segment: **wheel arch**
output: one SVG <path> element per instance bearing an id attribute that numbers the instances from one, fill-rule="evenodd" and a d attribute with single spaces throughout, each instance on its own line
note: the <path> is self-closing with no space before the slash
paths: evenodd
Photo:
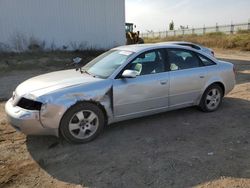
<path id="1" fill-rule="evenodd" d="M 105 121 L 105 126 L 108 122 L 108 115 L 105 107 L 102 103 L 101 105 L 101 102 L 90 100 L 89 101 L 85 100 L 83 101 L 79 101 L 79 103 L 90 103 L 95 105 L 100 108 L 104 115 Z"/>
<path id="2" fill-rule="evenodd" d="M 221 82 L 217 81 L 215 82 L 214 82 L 208 85 L 202 94 L 199 101 L 198 105 L 201 110 L 205 112 L 212 112 L 218 109 L 218 108 L 221 103 L 221 101 L 225 93 L 225 87 L 223 83 Z M 206 101 L 206 96 L 211 90 L 209 89 L 214 88 L 214 87 L 221 88 L 222 92 L 222 96 L 220 96 L 220 100 L 218 100 L 218 104 L 216 104 L 215 108 L 211 108 L 207 106 Z M 217 99 L 216 100 L 217 102 Z"/>
<path id="3" fill-rule="evenodd" d="M 80 100 L 70 106 L 66 109 L 61 117 L 58 129 L 58 136 L 59 138 L 63 138 L 70 142 L 71 143 L 84 143 L 92 140 L 99 135 L 104 125 L 105 126 L 107 123 L 107 114 L 104 106 L 100 103 L 96 101 L 86 100 Z M 101 119 L 102 121 L 102 123 L 98 126 L 101 126 L 101 128 L 99 128 L 98 127 L 96 132 L 85 140 L 80 141 L 78 140 L 73 136 L 73 139 L 71 134 L 71 136 L 69 136 L 68 127 L 66 133 L 65 131 L 65 122 L 68 122 L 63 120 L 67 120 L 70 117 L 68 113 L 67 115 L 68 111 L 70 114 L 70 110 L 74 110 L 72 109 L 77 106 L 78 110 L 82 108 L 85 105 L 93 108 L 93 106 L 97 107 L 99 110 L 98 114 L 102 113 L 103 114 Z M 97 130 L 99 129 L 99 131 Z"/>
<path id="4" fill-rule="evenodd" d="M 200 97 L 198 99 L 196 104 L 199 105 L 202 98 L 206 90 L 213 85 L 217 85 L 221 87 L 223 92 L 223 97 L 225 93 L 225 84 L 220 80 L 213 80 L 215 81 L 208 82 L 203 89 L 203 91 L 201 93 Z"/>
<path id="5" fill-rule="evenodd" d="M 221 78 L 217 76 L 215 77 L 214 77 L 208 80 L 205 85 L 203 89 L 202 94 L 203 95 L 207 88 L 210 87 L 210 86 L 215 84 L 216 86 L 216 84 L 222 88 L 223 92 L 223 97 L 225 93 L 226 86 L 222 78 Z"/>
<path id="6" fill-rule="evenodd" d="M 103 113 L 105 120 L 105 124 L 109 123 L 108 122 L 108 117 L 107 112 L 104 106 L 104 104 L 103 106 L 100 102 L 91 100 L 80 100 L 78 101 L 67 108 L 63 114 L 60 120 L 59 126 L 60 128 L 61 122 L 62 120 L 64 115 L 72 108 L 77 105 L 85 103 L 88 103 L 93 104 L 100 108 Z"/>
<path id="7" fill-rule="evenodd" d="M 213 85 L 219 85 L 217 86 L 221 87 L 223 93 L 223 97 L 225 93 L 225 86 L 222 82 L 218 81 L 216 82 L 215 82 L 209 85 L 207 88 Z"/>

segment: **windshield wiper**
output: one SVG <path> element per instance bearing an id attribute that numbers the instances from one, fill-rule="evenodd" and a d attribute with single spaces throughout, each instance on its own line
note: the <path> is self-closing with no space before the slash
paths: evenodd
<path id="1" fill-rule="evenodd" d="M 92 74 L 85 69 L 80 69 L 81 74 L 82 73 L 85 73 L 94 77 L 96 77 L 96 76 Z"/>
<path id="2" fill-rule="evenodd" d="M 86 70 L 87 69 L 82 69 L 82 66 L 79 66 L 79 65 L 82 60 L 82 59 L 83 58 L 77 57 L 73 59 L 73 64 L 75 65 L 76 69 L 77 72 L 78 70 L 82 73 L 86 73 L 94 77 L 96 76 L 94 75 L 93 75 Z"/>

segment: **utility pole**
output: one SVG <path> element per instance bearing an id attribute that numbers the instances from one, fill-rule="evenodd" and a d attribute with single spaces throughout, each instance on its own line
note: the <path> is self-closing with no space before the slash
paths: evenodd
<path id="1" fill-rule="evenodd" d="M 250 30 L 250 17 L 248 20 L 248 30 Z"/>
<path id="2" fill-rule="evenodd" d="M 231 25 L 230 34 L 234 34 L 234 26 L 232 21 L 231 20 Z"/>
<path id="3" fill-rule="evenodd" d="M 217 22 L 216 25 L 216 32 L 219 32 L 219 27 Z"/>
<path id="4" fill-rule="evenodd" d="M 203 36 L 206 32 L 206 28 L 204 24 L 203 31 Z"/>

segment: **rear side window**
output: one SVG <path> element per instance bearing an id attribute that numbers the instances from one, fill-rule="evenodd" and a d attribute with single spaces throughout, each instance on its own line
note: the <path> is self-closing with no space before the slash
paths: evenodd
<path id="1" fill-rule="evenodd" d="M 201 61 L 204 66 L 209 66 L 217 64 L 216 63 L 209 59 L 204 56 L 200 55 L 198 55 Z"/>
<path id="2" fill-rule="evenodd" d="M 176 49 L 169 49 L 168 52 L 168 56 L 169 68 L 171 71 L 175 71 L 178 70 L 194 68 L 202 66 L 202 65 L 199 58 L 192 52 L 186 50 Z"/>

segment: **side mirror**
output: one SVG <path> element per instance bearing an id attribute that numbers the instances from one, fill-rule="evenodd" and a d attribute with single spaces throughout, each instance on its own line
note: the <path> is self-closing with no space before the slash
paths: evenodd
<path id="1" fill-rule="evenodd" d="M 138 74 L 138 72 L 134 70 L 124 70 L 123 74 L 122 72 L 122 77 L 125 78 L 135 78 Z"/>
<path id="2" fill-rule="evenodd" d="M 73 59 L 73 63 L 76 64 L 80 63 L 82 59 L 83 58 L 77 57 Z"/>

